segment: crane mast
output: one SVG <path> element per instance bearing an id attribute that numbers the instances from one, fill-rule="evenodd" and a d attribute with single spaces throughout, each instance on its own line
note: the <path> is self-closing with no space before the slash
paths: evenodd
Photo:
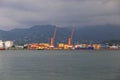
<path id="1" fill-rule="evenodd" d="M 68 39 L 68 44 L 70 47 L 71 44 L 74 32 L 74 27 L 73 25 L 70 37 Z"/>
<path id="2" fill-rule="evenodd" d="M 54 33 L 52 37 L 50 39 L 50 46 L 51 48 L 54 47 L 54 40 L 56 35 L 57 27 L 55 25 Z"/>

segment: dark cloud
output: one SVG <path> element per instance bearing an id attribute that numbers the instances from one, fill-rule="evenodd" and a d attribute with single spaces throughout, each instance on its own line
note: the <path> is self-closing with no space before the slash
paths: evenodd
<path id="1" fill-rule="evenodd" d="M 0 28 L 3 29 L 11 29 L 17 27 L 31 27 L 32 25 L 39 24 L 55 24 L 61 26 L 68 26 L 73 24 L 77 26 L 93 25 L 106 24 L 120 24 L 120 9 L 119 11 L 120 4 L 120 0 L 1 0 L 0 3 L 0 12 L 1 10 L 0 17 Z M 2 26 L 6 26 L 7 27 L 2 27 Z"/>

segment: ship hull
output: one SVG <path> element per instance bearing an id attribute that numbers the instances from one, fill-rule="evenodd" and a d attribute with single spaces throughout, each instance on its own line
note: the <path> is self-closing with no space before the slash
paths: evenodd
<path id="1" fill-rule="evenodd" d="M 0 48 L 0 50 L 5 50 L 5 48 Z"/>
<path id="2" fill-rule="evenodd" d="M 92 47 L 84 48 L 78 47 L 74 49 L 77 50 L 94 50 L 94 48 Z"/>

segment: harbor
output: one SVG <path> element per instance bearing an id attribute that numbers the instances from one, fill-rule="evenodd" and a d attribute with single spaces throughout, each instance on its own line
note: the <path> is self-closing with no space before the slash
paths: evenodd
<path id="1" fill-rule="evenodd" d="M 26 50 L 24 49 L 29 50 L 120 50 L 120 45 L 118 44 L 114 44 L 110 45 L 109 43 L 96 43 L 98 42 L 94 43 L 96 42 L 92 43 L 73 43 L 73 38 L 75 30 L 74 29 L 74 25 L 71 30 L 71 34 L 69 35 L 67 43 L 57 42 L 57 45 L 55 42 L 56 35 L 57 31 L 57 27 L 55 26 L 53 34 L 54 35 L 50 38 L 49 42 L 45 43 L 34 43 L 30 42 L 32 43 L 27 43 L 20 45 L 14 43 L 14 41 L 8 40 L 6 41 L 0 40 L 0 50 Z"/>

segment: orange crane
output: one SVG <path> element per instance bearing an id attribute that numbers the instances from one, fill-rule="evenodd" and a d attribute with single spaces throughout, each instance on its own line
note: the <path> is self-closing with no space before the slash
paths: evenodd
<path id="1" fill-rule="evenodd" d="M 71 46 L 71 44 L 74 32 L 74 27 L 73 25 L 72 30 L 70 37 L 68 39 L 68 46 Z"/>
<path id="2" fill-rule="evenodd" d="M 53 37 L 50 38 L 50 48 L 54 48 L 54 40 L 56 35 L 57 27 L 55 25 L 55 29 L 54 32 Z"/>

